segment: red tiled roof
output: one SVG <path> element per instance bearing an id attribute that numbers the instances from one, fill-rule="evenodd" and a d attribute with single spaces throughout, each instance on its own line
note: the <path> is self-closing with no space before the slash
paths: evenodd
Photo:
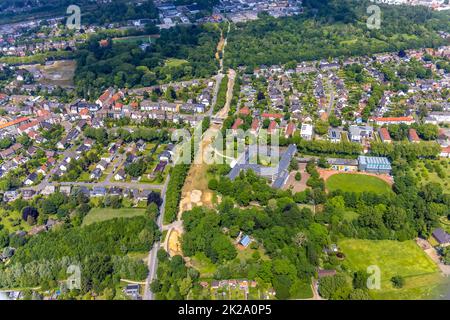
<path id="1" fill-rule="evenodd" d="M 35 131 L 30 131 L 28 134 L 28 135 L 31 139 L 35 139 L 38 135 L 39 134 Z"/>
<path id="2" fill-rule="evenodd" d="M 381 137 L 383 141 L 388 141 L 388 140 L 390 141 L 391 139 L 388 129 L 383 127 L 382 129 L 381 127 L 379 132 Z"/>
<path id="3" fill-rule="evenodd" d="M 29 120 L 29 118 L 27 117 L 22 117 L 14 120 L 0 125 L 0 129 L 3 129 L 11 126 L 16 125 Z"/>
<path id="4" fill-rule="evenodd" d="M 236 120 L 233 125 L 232 128 L 234 130 L 238 129 L 240 125 L 241 126 L 243 124 L 243 120 L 239 118 L 237 119 Z"/>
<path id="5" fill-rule="evenodd" d="M 276 118 L 280 119 L 283 118 L 283 115 L 279 114 L 275 114 L 265 113 L 261 116 L 264 118 Z"/>
<path id="6" fill-rule="evenodd" d="M 45 110 L 41 109 L 37 111 L 37 115 L 40 117 L 45 117 L 50 116 L 51 113 L 47 110 Z"/>
<path id="7" fill-rule="evenodd" d="M 259 127 L 259 121 L 258 119 L 254 119 L 252 122 L 251 127 L 251 129 L 256 131 Z"/>
<path id="8" fill-rule="evenodd" d="M 109 45 L 109 43 L 108 39 L 104 39 L 100 41 L 99 40 L 99 44 L 101 47 L 105 47 Z"/>
<path id="9" fill-rule="evenodd" d="M 239 114 L 245 115 L 246 116 L 250 114 L 250 109 L 247 107 L 245 107 L 239 110 Z"/>
<path id="10" fill-rule="evenodd" d="M 106 102 L 106 101 L 110 96 L 110 92 L 111 91 L 107 90 L 99 97 L 98 101 L 99 99 L 102 102 Z"/>
<path id="11" fill-rule="evenodd" d="M 36 121 L 33 121 L 29 123 L 24 124 L 20 126 L 19 126 L 18 130 L 23 131 L 27 130 L 28 129 L 32 128 L 39 125 L 39 122 L 35 120 Z"/>
<path id="12" fill-rule="evenodd" d="M 292 122 L 290 122 L 287 127 L 286 130 L 286 135 L 291 136 L 294 132 L 296 128 L 295 124 Z"/>
<path id="13" fill-rule="evenodd" d="M 415 120 L 411 117 L 374 117 L 373 120 L 378 122 L 404 122 L 413 121 Z"/>
<path id="14" fill-rule="evenodd" d="M 274 121 L 271 121 L 269 125 L 268 130 L 269 132 L 273 132 L 277 127 L 278 123 Z"/>
<path id="15" fill-rule="evenodd" d="M 410 140 L 415 141 L 420 141 L 420 139 L 416 131 L 416 130 L 411 128 L 410 130 L 409 128 L 409 136 Z"/>

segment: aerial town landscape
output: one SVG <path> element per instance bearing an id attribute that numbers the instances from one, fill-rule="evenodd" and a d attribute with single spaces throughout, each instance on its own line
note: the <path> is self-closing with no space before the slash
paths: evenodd
<path id="1" fill-rule="evenodd" d="M 280 0 L 139 0 L 19 1 L 7 0 L 0 2 L 0 300 L 450 300 L 450 5 L 448 0 Z M 369 28 L 367 7 L 375 5 L 383 12 L 380 29 Z M 68 6 L 75 4 L 81 11 L 79 27 L 69 24 Z"/>

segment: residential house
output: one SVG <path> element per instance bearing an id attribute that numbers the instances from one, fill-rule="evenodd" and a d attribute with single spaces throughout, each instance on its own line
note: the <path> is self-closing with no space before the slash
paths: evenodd
<path id="1" fill-rule="evenodd" d="M 48 185 L 42 190 L 41 194 L 45 196 L 49 196 L 51 194 L 55 193 L 56 189 L 55 186 L 49 185 Z"/>
<path id="2" fill-rule="evenodd" d="M 271 134 L 275 134 L 278 129 L 279 126 L 277 122 L 273 120 L 272 120 L 269 125 L 268 129 L 268 133 Z"/>
<path id="3" fill-rule="evenodd" d="M 380 126 L 392 124 L 405 124 L 410 125 L 414 123 L 415 121 L 413 117 L 409 116 L 405 117 L 374 117 L 370 119 L 376 123 L 376 124 Z"/>
<path id="4" fill-rule="evenodd" d="M 24 183 L 27 187 L 28 186 L 32 185 L 37 181 L 38 177 L 38 176 L 36 172 L 31 173 L 25 180 Z"/>
<path id="5" fill-rule="evenodd" d="M 108 165 L 108 164 L 105 160 L 101 160 L 97 165 L 96 168 L 100 169 L 101 171 L 105 171 L 107 169 Z"/>
<path id="6" fill-rule="evenodd" d="M 408 131 L 408 138 L 411 143 L 420 143 L 421 140 L 420 139 L 415 129 L 411 128 Z"/>
<path id="7" fill-rule="evenodd" d="M 291 122 L 287 125 L 285 133 L 285 138 L 287 138 L 292 137 L 295 132 L 297 128 L 295 123 Z"/>
<path id="8" fill-rule="evenodd" d="M 19 193 L 15 190 L 8 190 L 10 191 L 5 191 L 3 195 L 3 199 L 5 202 L 9 202 L 14 201 L 19 198 Z"/>
<path id="9" fill-rule="evenodd" d="M 252 133 L 250 134 L 256 135 L 258 133 L 260 126 L 260 122 L 257 118 L 253 119 L 251 126 L 250 132 Z"/>
<path id="10" fill-rule="evenodd" d="M 164 151 L 160 154 L 159 159 L 160 161 L 169 162 L 170 162 L 172 158 L 172 154 L 168 151 Z"/>
<path id="11" fill-rule="evenodd" d="M 382 142 L 387 143 L 392 143 L 392 140 L 388 130 L 386 127 L 383 127 L 379 129 L 379 135 L 382 141 Z"/>
<path id="12" fill-rule="evenodd" d="M 121 169 L 115 174 L 114 178 L 116 181 L 120 181 L 125 180 L 126 176 L 125 170 Z"/>
<path id="13" fill-rule="evenodd" d="M 26 189 L 28 190 L 22 190 L 22 198 L 25 200 L 29 200 L 33 198 L 36 194 L 36 191 L 35 191 L 31 189 Z"/>
<path id="14" fill-rule="evenodd" d="M 336 143 L 340 143 L 341 141 L 341 130 L 340 130 L 336 128 L 330 128 L 328 132 L 328 136 L 331 142 Z"/>
<path id="15" fill-rule="evenodd" d="M 237 118 L 231 128 L 232 129 L 234 134 L 236 134 L 238 129 L 239 129 L 239 128 L 244 122 L 241 118 Z"/>
<path id="16" fill-rule="evenodd" d="M 139 297 L 140 289 L 140 285 L 138 284 L 128 284 L 124 289 L 124 293 L 128 296 L 132 297 L 134 299 L 138 299 Z"/>
<path id="17" fill-rule="evenodd" d="M 99 168 L 95 168 L 92 172 L 90 176 L 90 179 L 95 180 L 99 180 L 101 178 L 102 174 L 102 170 Z"/>
<path id="18" fill-rule="evenodd" d="M 92 191 L 90 192 L 90 196 L 93 197 L 102 197 L 106 196 L 107 192 L 106 193 L 106 188 L 102 187 L 93 187 Z"/>
<path id="19" fill-rule="evenodd" d="M 439 243 L 439 246 L 444 247 L 446 247 L 450 245 L 450 234 L 447 233 L 447 232 L 440 228 L 436 228 L 432 233 L 433 238 Z"/>
<path id="20" fill-rule="evenodd" d="M 370 126 L 363 126 L 353 125 L 349 127 L 349 137 L 352 142 L 361 142 L 366 139 L 372 139 L 373 137 L 373 128 Z"/>
<path id="21" fill-rule="evenodd" d="M 312 140 L 313 136 L 313 126 L 310 124 L 303 123 L 301 127 L 301 131 L 300 134 L 303 139 L 308 140 Z"/>
<path id="22" fill-rule="evenodd" d="M 64 194 L 68 196 L 71 194 L 71 186 L 69 185 L 65 186 L 61 186 L 59 190 L 60 192 L 60 193 Z"/>

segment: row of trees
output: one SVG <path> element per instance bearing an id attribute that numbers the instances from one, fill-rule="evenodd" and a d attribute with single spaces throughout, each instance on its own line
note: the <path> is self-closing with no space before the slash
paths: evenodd
<path id="1" fill-rule="evenodd" d="M 408 161 L 412 161 L 419 158 L 425 158 L 434 159 L 439 155 L 441 151 L 441 147 L 435 142 L 424 142 L 416 143 L 402 142 L 390 144 L 379 142 L 371 142 L 371 154 L 377 156 L 386 156 L 394 160 L 399 159 L 404 159 Z"/>
<path id="2" fill-rule="evenodd" d="M 217 112 L 222 109 L 225 105 L 227 96 L 228 82 L 228 77 L 229 76 L 225 75 L 222 80 L 219 87 L 219 91 L 217 95 L 217 98 L 216 103 L 214 106 L 214 112 Z"/>

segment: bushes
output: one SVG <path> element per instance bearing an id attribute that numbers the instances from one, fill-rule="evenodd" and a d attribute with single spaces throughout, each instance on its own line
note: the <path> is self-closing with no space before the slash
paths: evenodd
<path id="1" fill-rule="evenodd" d="M 393 277 L 392 276 L 391 281 L 392 283 L 395 288 L 399 288 L 398 289 L 403 287 L 405 283 L 405 281 L 403 277 L 398 275 Z"/>
<path id="2" fill-rule="evenodd" d="M 302 139 L 298 137 L 294 137 L 285 141 L 287 144 L 292 143 L 296 143 L 299 153 L 313 155 L 333 156 L 342 157 L 352 157 L 356 158 L 362 152 L 362 148 L 361 144 L 348 142 L 334 143 L 330 141 L 324 140 L 319 140 L 309 141 Z M 280 144 L 282 144 L 282 140 L 284 139 L 280 139 Z"/>
<path id="3" fill-rule="evenodd" d="M 36 208 L 30 207 L 25 207 L 22 212 L 22 218 L 24 221 L 28 221 L 29 219 L 30 218 L 35 220 L 36 221 L 39 215 L 38 211 Z"/>
<path id="4" fill-rule="evenodd" d="M 215 105 L 214 106 L 214 112 L 218 112 L 220 110 L 225 106 L 227 93 L 228 85 L 228 77 L 229 76 L 225 75 L 220 84 L 219 91 L 217 96 L 217 100 Z"/>
<path id="5" fill-rule="evenodd" d="M 403 142 L 391 144 L 388 144 L 380 142 L 371 142 L 371 154 L 377 156 L 385 156 L 391 158 L 392 160 L 401 159 L 405 159 L 408 161 L 412 161 L 421 158 L 433 159 L 437 157 L 441 150 L 440 146 L 435 142 L 427 142 L 415 143 Z"/>

